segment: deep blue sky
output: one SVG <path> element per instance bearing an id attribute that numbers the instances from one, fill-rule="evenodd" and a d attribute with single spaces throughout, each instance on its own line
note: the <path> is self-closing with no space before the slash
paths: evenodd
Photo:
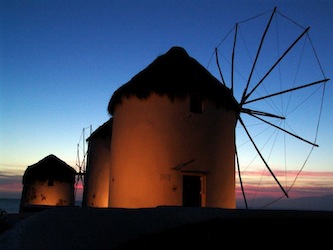
<path id="1" fill-rule="evenodd" d="M 2 1 L 0 3 L 0 168 L 2 175 L 15 174 L 22 175 L 27 166 L 35 163 L 49 154 L 54 154 L 74 167 L 76 162 L 77 146 L 83 128 L 91 126 L 94 131 L 108 119 L 107 106 L 112 93 L 150 63 L 158 56 L 165 53 L 173 46 L 182 46 L 194 58 L 206 67 L 209 63 L 214 49 L 237 22 L 244 20 L 262 13 L 269 13 L 261 20 L 265 26 L 272 10 L 277 6 L 278 11 L 305 27 L 310 26 L 310 35 L 326 77 L 331 78 L 333 71 L 333 15 L 333 1 L 327 0 L 299 1 L 270 1 L 266 0 L 242 1 L 73 1 Z M 309 170 L 318 171 L 333 171 L 332 143 L 333 135 L 332 125 L 333 121 L 332 84 L 330 80 L 327 86 L 322 118 L 317 142 L 320 146 L 313 154 Z M 297 122 L 307 130 L 307 118 Z M 209 66 L 217 77 L 215 60 Z M 262 27 L 251 27 L 262 33 Z M 250 46 L 249 50 L 255 51 L 257 47 Z M 309 113 L 307 109 L 302 111 L 304 115 Z"/>

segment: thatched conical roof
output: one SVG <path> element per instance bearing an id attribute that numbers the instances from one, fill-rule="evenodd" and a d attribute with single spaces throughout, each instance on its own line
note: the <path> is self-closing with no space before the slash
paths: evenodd
<path id="1" fill-rule="evenodd" d="M 75 179 L 76 172 L 73 168 L 57 157 L 52 154 L 44 158 L 38 162 L 30 166 L 28 166 L 23 176 L 23 184 L 30 183 L 37 180 L 40 181 L 45 181 L 51 178 L 58 181 L 63 182 L 70 183 L 74 183 Z"/>
<path id="2" fill-rule="evenodd" d="M 96 129 L 86 140 L 87 141 L 94 140 L 92 139 L 98 138 L 102 138 L 107 137 L 110 141 L 110 139 L 112 136 L 112 126 L 113 118 L 110 118 L 110 119 Z"/>
<path id="3" fill-rule="evenodd" d="M 135 96 L 146 100 L 152 92 L 162 95 L 167 95 L 170 99 L 179 98 L 184 98 L 188 95 L 194 93 L 198 93 L 204 98 L 210 99 L 219 107 L 224 107 L 228 109 L 237 109 L 237 103 L 232 94 L 229 88 L 225 86 L 211 74 L 200 64 L 196 60 L 189 56 L 183 48 L 179 47 L 173 47 L 166 53 L 158 57 L 147 67 L 136 75 L 128 82 L 115 91 L 109 102 L 108 109 L 109 113 L 112 115 L 117 104 L 121 103 L 123 97 L 129 98 L 131 96 Z"/>

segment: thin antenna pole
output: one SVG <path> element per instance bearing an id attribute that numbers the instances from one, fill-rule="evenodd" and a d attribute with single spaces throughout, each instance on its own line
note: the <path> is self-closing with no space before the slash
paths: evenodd
<path id="1" fill-rule="evenodd" d="M 85 157 L 85 142 L 86 144 L 85 139 L 85 128 L 83 128 L 82 145 L 83 143 L 82 149 L 83 147 L 82 151 L 83 149 L 83 155 L 82 164 L 84 167 Z"/>
<path id="2" fill-rule="evenodd" d="M 77 165 L 79 168 L 79 173 L 81 169 L 80 162 L 79 148 L 79 144 L 77 144 Z"/>

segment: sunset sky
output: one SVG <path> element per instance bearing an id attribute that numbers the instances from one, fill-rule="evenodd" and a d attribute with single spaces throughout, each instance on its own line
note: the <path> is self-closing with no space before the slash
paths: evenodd
<path id="1" fill-rule="evenodd" d="M 270 93 L 279 91 L 274 83 L 280 82 L 282 89 L 293 87 L 292 83 L 303 84 L 332 77 L 333 69 L 333 0 L 271 1 L 267 0 L 203 1 L 52 1 L 0 1 L 0 198 L 21 198 L 22 176 L 27 166 L 34 164 L 49 154 L 53 154 L 77 170 L 77 143 L 82 144 L 81 137 L 83 129 L 91 126 L 93 131 L 110 118 L 106 107 L 113 92 L 152 62 L 158 56 L 165 53 L 173 46 L 181 46 L 195 59 L 221 81 L 213 51 L 218 47 L 221 67 L 227 83 L 230 88 L 230 64 L 235 23 L 239 23 L 239 45 L 236 49 L 235 78 L 235 96 L 238 102 L 244 88 L 244 81 L 249 75 L 248 53 L 253 60 L 258 47 L 258 43 L 273 10 L 277 6 L 279 22 L 272 23 L 272 31 L 280 34 L 275 38 L 269 38 L 264 46 L 253 78 L 257 81 L 278 58 L 274 54 L 278 50 L 268 43 L 278 40 L 283 45 L 277 53 L 282 54 L 290 44 L 307 27 L 311 27 L 306 42 L 297 48 L 291 59 L 301 58 L 300 63 L 288 62 L 267 78 L 268 83 L 260 87 L 252 96 L 254 98 Z M 333 195 L 333 92 L 332 81 L 328 81 L 324 92 L 324 85 L 319 85 L 310 91 L 305 90 L 289 96 L 283 107 L 283 115 L 288 115 L 286 124 L 274 123 L 296 134 L 318 144 L 312 151 L 312 146 L 299 140 L 293 141 L 281 131 L 272 130 L 244 117 L 249 130 L 272 169 L 285 188 L 291 187 L 290 196 L 295 197 Z M 237 145 L 243 181 L 249 197 L 260 196 L 278 197 L 283 194 L 256 152 L 239 123 L 236 129 Z M 270 103 L 251 104 L 247 107 L 269 112 L 275 112 Z M 237 196 L 240 197 L 239 179 L 237 174 Z M 251 39 L 260 33 L 259 40 Z M 322 109 L 320 104 L 325 93 Z"/>

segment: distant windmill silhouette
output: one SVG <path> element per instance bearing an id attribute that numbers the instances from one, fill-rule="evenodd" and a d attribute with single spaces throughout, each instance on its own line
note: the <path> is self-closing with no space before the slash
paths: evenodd
<path id="1" fill-rule="evenodd" d="M 226 73 L 230 81 L 230 88 L 239 106 L 237 120 L 245 135 L 262 162 L 282 191 L 284 196 L 288 197 L 288 192 L 294 184 L 300 172 L 303 168 L 314 147 L 319 147 L 316 142 L 326 82 L 330 80 L 325 76 L 308 33 L 310 27 L 305 28 L 281 13 L 275 7 L 271 14 L 263 32 L 257 27 L 251 29 L 250 36 L 246 37 L 239 27 L 264 16 L 267 12 L 238 23 L 232 28 L 215 49 L 207 67 L 208 68 L 212 59 L 216 58 L 217 72 L 221 78 L 222 83 L 226 85 Z M 265 141 L 260 148 L 255 138 L 259 133 L 254 136 L 247 125 L 243 115 L 249 115 L 245 118 L 253 118 L 258 123 L 275 129 L 276 133 L 282 132 L 287 135 L 311 146 L 311 148 L 301 168 L 289 188 L 284 187 L 279 181 L 267 160 L 271 156 L 271 151 L 265 157 L 261 150 L 267 145 Z M 288 123 L 281 127 L 281 122 L 289 121 L 289 115 L 311 98 L 314 94 L 319 92 L 318 110 L 314 117 L 311 110 L 303 108 L 303 117 L 308 116 L 307 120 L 297 121 L 290 119 L 294 124 L 303 127 L 302 132 L 310 128 L 304 129 L 304 124 L 312 120 L 318 121 L 314 124 L 314 139 L 311 140 L 297 134 Z M 277 15 L 283 18 L 283 22 L 290 24 L 294 27 L 301 29 L 301 33 L 293 40 L 293 35 L 290 28 L 283 27 L 282 32 L 283 36 L 279 36 L 278 24 Z M 248 208 L 247 200 L 243 183 L 240 165 L 238 147 L 236 142 L 235 157 L 240 185 L 246 208 Z M 304 74 L 300 73 L 300 69 L 303 65 L 304 60 L 309 59 L 303 55 L 308 44 L 313 57 Z M 244 84 L 244 89 L 238 93 L 240 98 L 236 97 L 235 87 L 235 82 Z M 258 46 L 254 56 L 248 49 L 247 45 Z M 221 68 L 218 55 L 222 55 L 227 66 Z M 297 103 L 292 111 L 290 105 L 293 98 L 297 99 Z M 284 41 L 287 44 L 281 54 L 280 50 Z M 276 51 L 278 55 L 274 58 L 274 48 L 272 44 L 276 45 Z M 250 63 L 246 64 L 245 59 L 246 54 L 249 58 Z M 294 68 L 293 79 L 289 81 L 291 72 Z M 287 72 L 289 79 L 284 78 L 283 72 Z M 281 112 L 277 106 L 276 101 L 280 102 Z M 319 77 L 314 73 L 317 68 L 319 72 Z M 221 71 L 230 67 L 230 72 Z M 248 77 L 243 76 L 243 72 L 248 72 Z M 265 107 L 273 111 L 262 111 Z M 290 63 L 282 64 L 289 60 L 294 60 Z M 264 69 L 264 65 L 270 65 L 270 67 Z M 240 78 L 236 81 L 236 73 Z M 294 56 L 297 51 L 300 56 Z M 254 75 L 257 75 L 257 80 L 254 80 Z M 296 81 L 301 81 L 301 84 L 296 84 Z M 314 102 L 309 105 L 314 107 Z M 304 92 L 305 88 L 310 91 Z M 255 42 L 251 40 L 258 38 Z M 272 24 L 275 19 L 275 25 Z M 266 138 L 268 140 L 273 138 Z"/>
<path id="2" fill-rule="evenodd" d="M 76 177 L 75 186 L 75 195 L 76 197 L 76 192 L 78 188 L 80 181 L 83 187 L 84 185 L 84 179 L 86 172 L 86 159 L 87 161 L 86 139 L 91 135 L 92 131 L 92 125 L 89 126 L 82 129 L 82 132 L 78 143 L 77 144 L 77 155 L 76 166 L 78 169 Z M 89 129 L 89 132 L 85 131 Z"/>

